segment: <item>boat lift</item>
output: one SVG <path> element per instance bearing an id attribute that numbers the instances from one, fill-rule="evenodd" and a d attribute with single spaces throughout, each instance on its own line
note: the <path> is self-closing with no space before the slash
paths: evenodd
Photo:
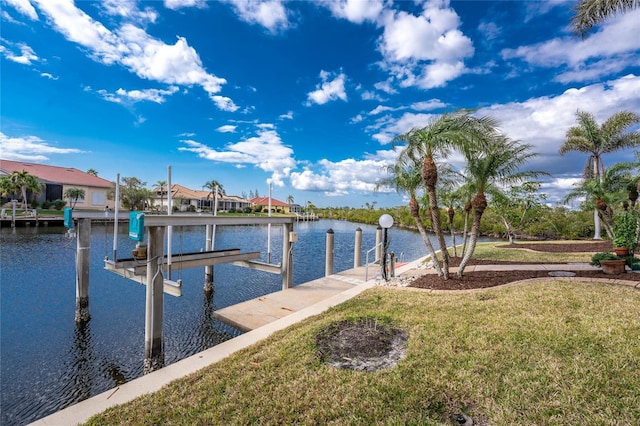
<path id="1" fill-rule="evenodd" d="M 220 216 L 196 215 L 143 215 L 144 226 L 132 231 L 140 241 L 145 234 L 148 238 L 146 257 L 140 259 L 136 258 L 118 259 L 114 248 L 114 259 L 105 258 L 104 266 L 107 270 L 147 286 L 146 295 L 144 372 L 154 371 L 164 365 L 164 359 L 162 339 L 163 311 L 163 293 L 167 293 L 176 296 L 181 295 L 181 282 L 165 279 L 163 272 L 170 265 L 173 271 L 205 266 L 205 280 L 213 275 L 206 270 L 216 264 L 229 263 L 239 266 L 282 275 L 282 289 L 292 288 L 293 284 L 292 245 L 297 239 L 293 226 L 295 218 L 290 217 Z M 259 252 L 241 253 L 240 249 L 211 250 L 210 234 L 212 226 L 232 226 L 235 225 L 279 225 L 283 227 L 282 260 L 278 265 L 256 261 L 260 256 Z M 84 322 L 89 320 L 89 254 L 92 219 L 109 220 L 116 220 L 117 212 L 69 212 L 69 222 L 77 222 L 76 298 L 76 322 Z M 164 244 L 165 228 L 177 226 L 199 226 L 206 225 L 207 250 L 203 252 L 168 255 L 164 254 Z"/>

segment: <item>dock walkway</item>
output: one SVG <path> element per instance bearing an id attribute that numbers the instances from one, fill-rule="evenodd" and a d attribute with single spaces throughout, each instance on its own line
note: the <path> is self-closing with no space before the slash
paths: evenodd
<path id="1" fill-rule="evenodd" d="M 299 311 L 364 283 L 366 271 L 366 267 L 359 267 L 311 281 L 297 286 L 224 308 L 215 312 L 214 317 L 245 332 L 258 328 L 289 315 L 293 312 Z M 370 266 L 368 271 L 369 275 L 374 275 L 380 267 Z"/>

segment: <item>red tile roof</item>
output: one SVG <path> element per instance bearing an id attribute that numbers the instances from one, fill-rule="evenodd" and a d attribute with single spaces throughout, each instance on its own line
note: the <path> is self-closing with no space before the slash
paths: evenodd
<path id="1" fill-rule="evenodd" d="M 10 174 L 14 171 L 26 171 L 30 174 L 37 177 L 44 182 L 72 185 L 96 187 L 112 187 L 112 182 L 102 178 L 86 173 L 74 168 L 70 168 L 23 162 L 6 160 L 0 160 L 0 174 Z"/>
<path id="2" fill-rule="evenodd" d="M 268 207 L 269 203 L 269 198 L 267 197 L 257 197 L 259 198 L 254 198 L 250 200 L 249 200 L 252 204 L 257 205 L 262 205 L 266 207 Z M 289 207 L 290 205 L 281 201 L 278 200 L 272 197 L 271 200 L 271 206 L 274 207 Z"/>

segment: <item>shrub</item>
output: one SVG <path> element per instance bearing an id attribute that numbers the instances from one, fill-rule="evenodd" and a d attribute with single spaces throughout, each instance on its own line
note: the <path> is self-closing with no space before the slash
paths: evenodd
<path id="1" fill-rule="evenodd" d="M 53 201 L 54 208 L 57 210 L 62 210 L 65 205 L 66 205 L 66 201 L 60 199 L 56 199 L 58 200 Z"/>
<path id="2" fill-rule="evenodd" d="M 244 213 L 248 213 L 246 214 L 252 213 L 252 208 L 250 207 L 245 207 L 244 209 Z"/>
<path id="3" fill-rule="evenodd" d="M 46 200 L 45 202 L 44 200 L 41 206 L 42 209 L 49 209 L 51 207 L 52 203 L 50 201 Z"/>
<path id="4" fill-rule="evenodd" d="M 257 205 L 255 208 L 255 212 L 258 213 L 262 212 L 262 211 L 264 207 L 261 205 Z"/>
<path id="5" fill-rule="evenodd" d="M 594 266 L 601 267 L 601 263 L 600 262 L 604 260 L 620 260 L 620 258 L 614 254 L 610 252 L 600 252 L 593 255 L 590 264 Z"/>

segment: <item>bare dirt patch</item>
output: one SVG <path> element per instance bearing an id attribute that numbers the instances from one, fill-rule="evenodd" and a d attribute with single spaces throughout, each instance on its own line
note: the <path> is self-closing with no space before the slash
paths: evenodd
<path id="1" fill-rule="evenodd" d="M 329 325 L 316 336 L 316 343 L 319 359 L 323 362 L 334 367 L 363 371 L 373 371 L 388 368 L 394 365 L 405 355 L 408 336 L 405 331 L 384 323 L 375 318 L 361 318 L 353 320 L 344 320 Z"/>

